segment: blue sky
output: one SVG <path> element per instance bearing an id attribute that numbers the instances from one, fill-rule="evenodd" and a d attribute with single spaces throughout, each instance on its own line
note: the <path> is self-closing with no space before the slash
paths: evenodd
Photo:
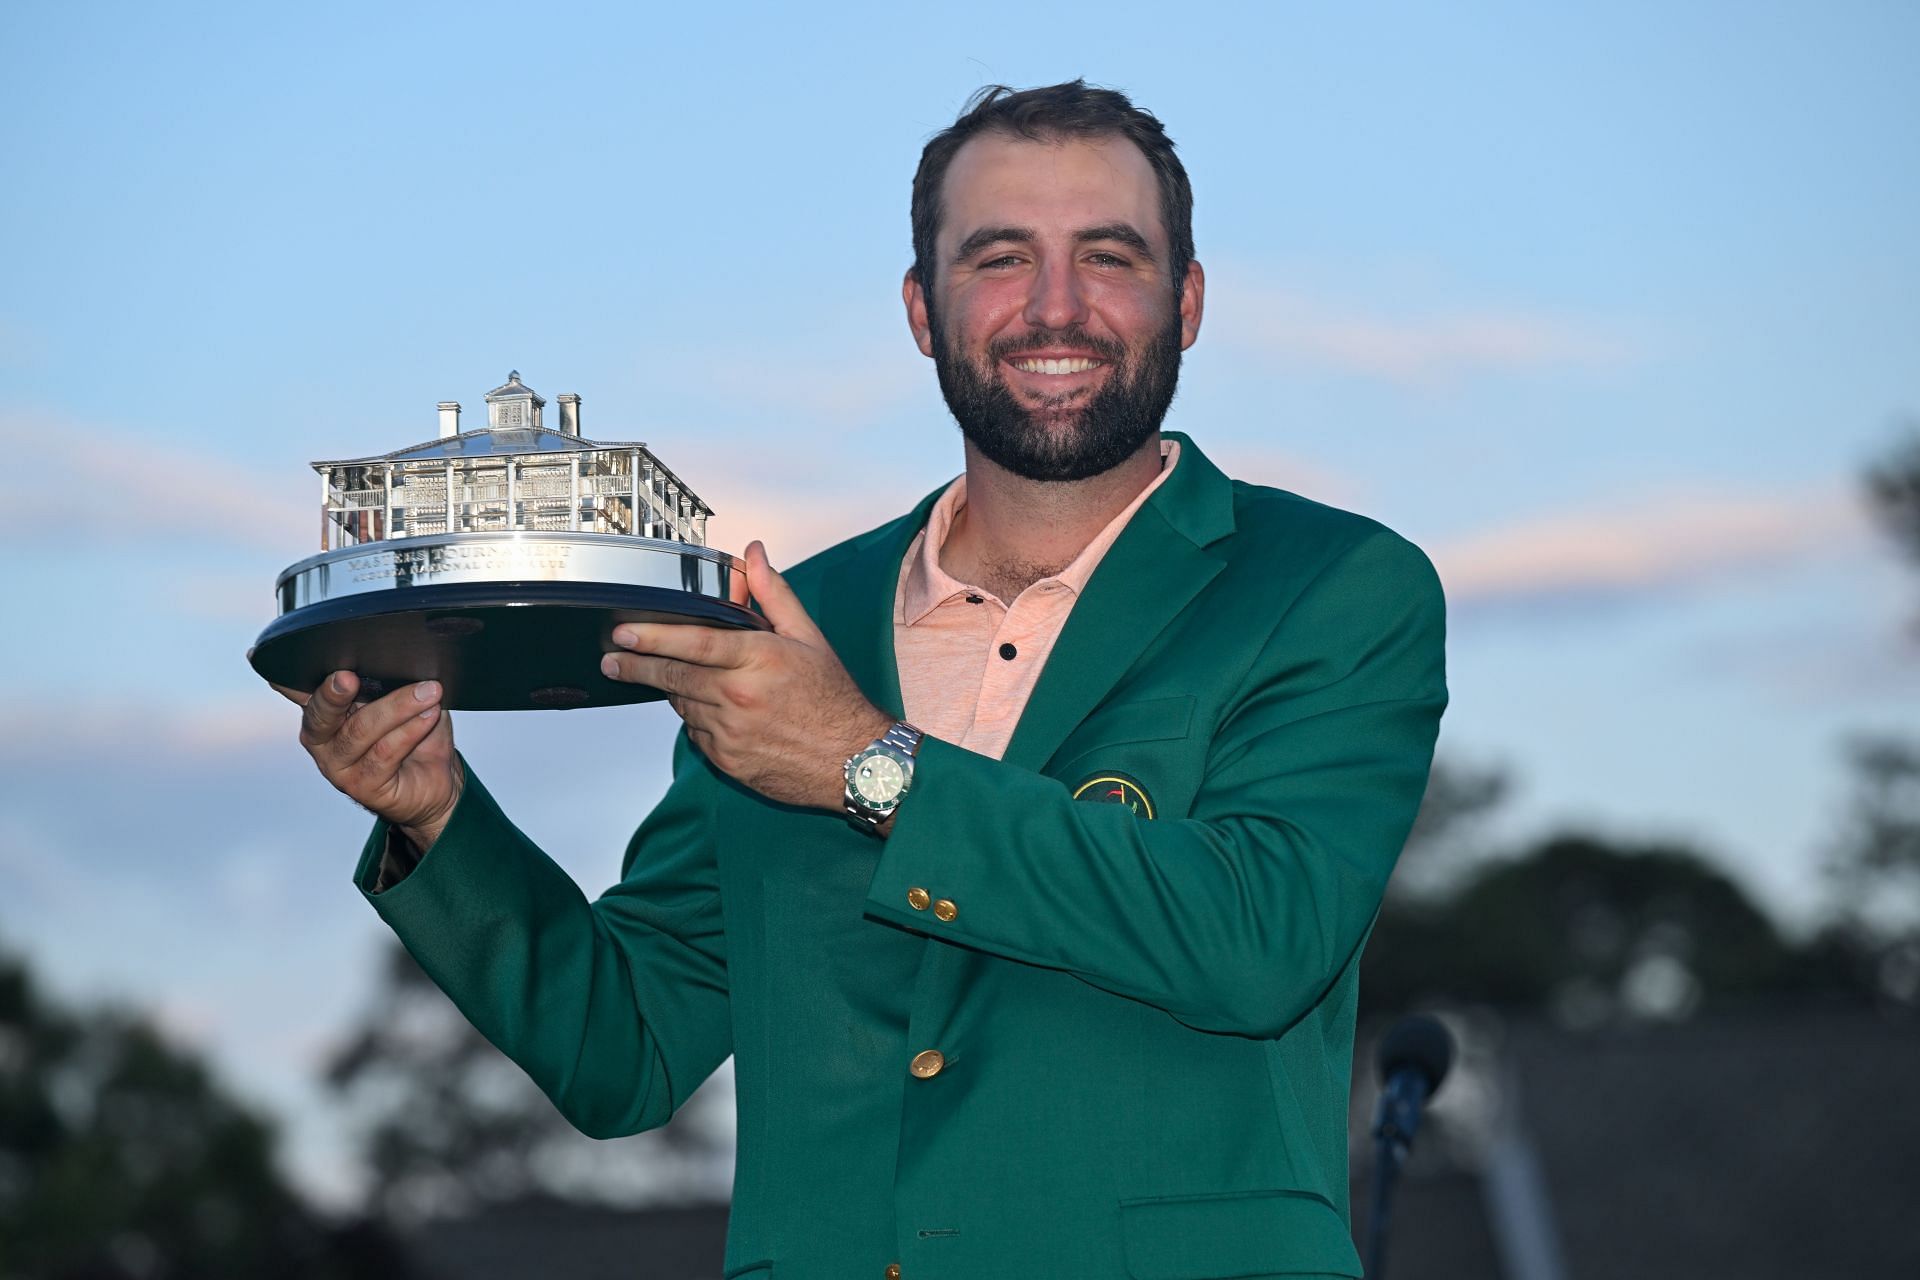
<path id="1" fill-rule="evenodd" d="M 1513 843 L 1564 825 L 1697 842 L 1789 921 L 1813 918 L 1818 858 L 1844 797 L 1838 747 L 1849 731 L 1911 727 L 1920 712 L 1920 651 L 1903 632 L 1920 593 L 1861 518 L 1855 476 L 1920 398 L 1920 173 L 1910 161 L 1920 10 L 1908 4 L 1003 6 L 632 8 L 150 6 L 17 3 L 0 12 L 0 232 L 11 249 L 0 294 L 0 551 L 13 594 L 0 646 L 0 934 L 67 992 L 148 1001 L 246 1090 L 294 1116 L 295 1159 L 318 1184 L 348 1177 L 313 1098 L 313 1064 L 369 990 L 378 926 L 347 883 L 363 822 L 310 773 L 287 710 L 243 666 L 278 569 L 313 550 L 313 458 L 379 452 L 434 435 L 437 400 L 468 407 L 514 367 L 542 394 L 581 393 L 586 435 L 645 440 L 719 510 L 713 538 L 733 550 L 762 535 L 785 563 L 890 515 L 958 469 L 959 443 L 899 313 L 908 185 L 919 147 L 979 84 L 1086 78 L 1124 88 L 1165 120 L 1193 176 L 1210 308 L 1171 419 L 1238 475 L 1368 512 L 1430 550 L 1452 598 L 1450 756 L 1511 767 L 1519 786 L 1499 833 Z M 590 887 L 614 875 L 621 840 L 661 787 L 671 715 L 662 708 L 460 720 L 462 744 L 518 818 Z"/>

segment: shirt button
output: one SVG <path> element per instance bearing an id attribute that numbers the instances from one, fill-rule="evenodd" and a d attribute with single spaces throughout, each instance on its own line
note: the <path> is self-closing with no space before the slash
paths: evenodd
<path id="1" fill-rule="evenodd" d="M 910 906 L 916 910 L 926 910 L 930 902 L 930 896 L 927 890 L 918 886 L 908 889 L 907 898 Z"/>
<path id="2" fill-rule="evenodd" d="M 885 1269 L 884 1276 L 884 1280 L 901 1280 L 902 1271 L 899 1263 L 890 1263 Z"/>
<path id="3" fill-rule="evenodd" d="M 1017 648 L 1011 643 L 1002 643 L 999 647 L 998 651 L 1000 656 L 1005 660 L 1013 660 L 1017 655 Z"/>
<path id="4" fill-rule="evenodd" d="M 938 1050 L 929 1049 L 921 1052 L 912 1059 L 910 1066 L 911 1073 L 918 1078 L 927 1079 L 934 1077 L 942 1071 L 945 1065 L 944 1055 Z"/>
<path id="5" fill-rule="evenodd" d="M 951 922 L 957 915 L 957 907 L 951 900 L 941 899 L 933 904 L 933 912 L 936 917 L 943 922 Z"/>

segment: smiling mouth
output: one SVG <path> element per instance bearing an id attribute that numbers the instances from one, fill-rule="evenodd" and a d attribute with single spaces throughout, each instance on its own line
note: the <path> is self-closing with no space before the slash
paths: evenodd
<path id="1" fill-rule="evenodd" d="M 1056 376 L 1088 372 L 1101 366 L 1104 362 L 1097 359 L 1079 357 L 1060 359 L 1034 358 L 1010 358 L 1009 363 L 1015 368 L 1026 373 L 1052 375 Z"/>

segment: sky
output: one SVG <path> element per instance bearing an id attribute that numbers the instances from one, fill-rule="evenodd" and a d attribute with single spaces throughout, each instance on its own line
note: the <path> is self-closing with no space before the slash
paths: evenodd
<path id="1" fill-rule="evenodd" d="M 0 933 L 62 995 L 143 1003 L 245 1094 L 284 1115 L 298 1176 L 327 1195 L 351 1189 L 352 1158 L 322 1104 L 314 1072 L 372 993 L 382 929 L 348 881 L 366 821 L 317 777 L 295 743 L 296 717 L 243 663 L 281 568 L 315 550 L 313 459 L 380 453 L 436 435 L 435 403 L 458 399 L 472 416 L 512 368 L 542 394 L 579 393 L 586 436 L 643 440 L 717 510 L 711 541 L 736 552 L 758 536 L 784 565 L 893 515 L 959 470 L 960 444 L 898 303 L 917 151 L 979 85 L 1086 79 L 1123 89 L 1165 121 L 1192 176 L 1208 310 L 1170 418 L 1232 474 L 1369 514 L 1425 547 L 1449 588 L 1451 694 L 1440 753 L 1514 778 L 1493 837 L 1509 849 L 1566 827 L 1695 845 L 1791 927 L 1811 927 L 1824 901 L 1818 868 L 1844 806 L 1847 737 L 1920 724 L 1920 586 L 1863 515 L 1858 474 L 1920 411 L 1920 176 L 1910 159 L 1920 8 L 1901 3 L 1021 6 L 317 6 L 15 3 L 0 8 L 0 236 L 10 248 L 0 287 L 0 558 L 10 589 L 0 655 Z M 515 818 L 591 890 L 613 878 L 625 834 L 663 789 L 672 713 L 651 708 L 457 717 L 461 745 Z"/>

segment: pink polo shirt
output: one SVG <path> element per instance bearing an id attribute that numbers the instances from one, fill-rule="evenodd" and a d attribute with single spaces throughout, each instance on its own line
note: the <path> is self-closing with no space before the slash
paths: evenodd
<path id="1" fill-rule="evenodd" d="M 1077 599 L 1102 558 L 1141 505 L 1171 474 L 1180 457 L 1178 441 L 1162 440 L 1162 471 L 1058 574 L 1032 583 L 1009 605 L 983 589 L 954 579 L 941 568 L 938 554 L 966 500 L 966 477 L 958 476 L 934 504 L 925 527 L 906 551 L 897 585 L 894 615 L 895 652 L 906 719 L 929 735 L 997 759 L 1004 753 L 1031 693 Z"/>

